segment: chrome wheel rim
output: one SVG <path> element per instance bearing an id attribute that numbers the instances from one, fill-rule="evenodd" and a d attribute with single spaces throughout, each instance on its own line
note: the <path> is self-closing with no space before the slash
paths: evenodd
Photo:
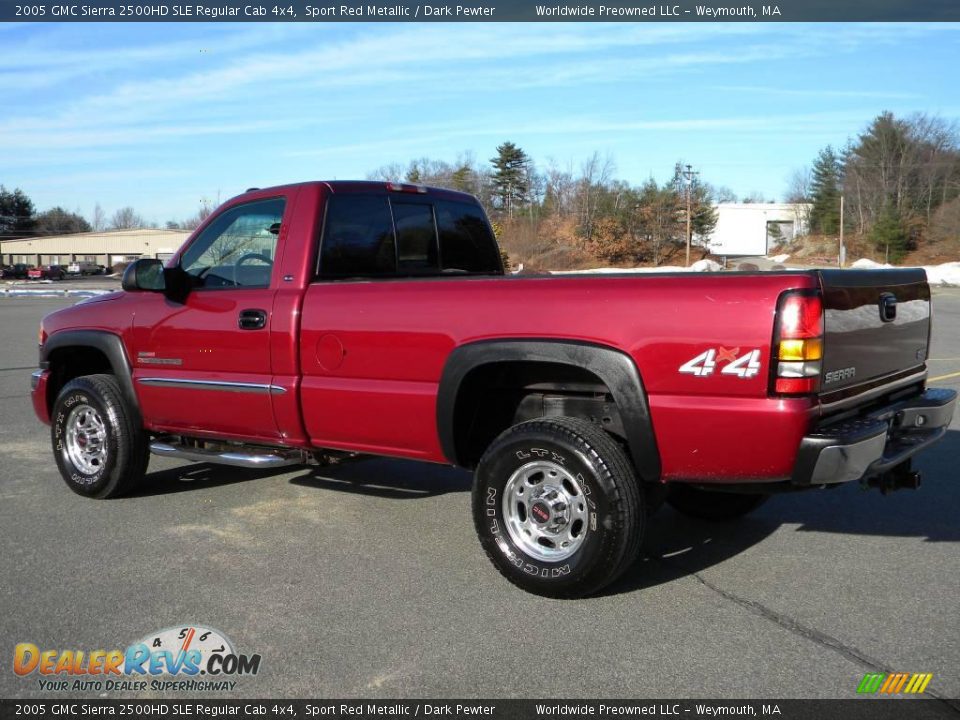
<path id="1" fill-rule="evenodd" d="M 502 507 L 507 531 L 514 543 L 527 555 L 540 561 L 555 562 L 571 557 L 582 546 L 588 527 L 588 507 L 580 482 L 562 466 L 550 461 L 539 460 L 523 465 L 510 476 L 504 488 Z"/>
<path id="2" fill-rule="evenodd" d="M 107 436 L 106 425 L 97 410 L 90 406 L 80 403 L 72 409 L 66 421 L 66 451 L 71 462 L 77 470 L 86 475 L 95 475 L 103 468 L 107 458 Z"/>

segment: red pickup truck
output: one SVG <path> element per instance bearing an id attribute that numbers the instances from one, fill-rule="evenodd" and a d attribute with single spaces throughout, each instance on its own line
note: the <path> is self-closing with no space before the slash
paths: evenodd
<path id="1" fill-rule="evenodd" d="M 150 454 L 251 467 L 330 462 L 361 453 L 401 457 L 474 469 L 473 515 L 482 546 L 500 572 L 519 587 L 555 598 L 587 595 L 607 585 L 636 559 L 647 515 L 664 500 L 684 514 L 723 520 L 746 514 L 773 493 L 859 481 L 889 490 L 918 484 L 909 459 L 946 433 L 957 394 L 925 387 L 930 330 L 930 292 L 923 270 L 549 276 L 505 276 L 497 243 L 478 201 L 463 193 L 390 183 L 315 182 L 246 192 L 217 209 L 166 265 L 144 258 L 127 268 L 120 291 L 50 314 L 40 325 L 40 368 L 33 376 L 33 403 L 39 419 L 50 424 L 55 459 L 69 488 L 87 497 L 106 498 L 129 492 L 143 479 Z"/>

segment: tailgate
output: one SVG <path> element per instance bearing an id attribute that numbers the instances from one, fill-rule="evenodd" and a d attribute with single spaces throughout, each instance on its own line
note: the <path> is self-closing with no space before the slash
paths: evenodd
<path id="1" fill-rule="evenodd" d="M 855 394 L 859 388 L 875 387 L 886 378 L 893 380 L 900 376 L 907 376 L 924 370 L 930 331 L 930 293 L 925 271 L 919 268 L 869 270 L 824 270 L 819 272 L 824 304 L 825 328 L 821 385 L 821 397 L 828 401 L 840 396 Z"/>

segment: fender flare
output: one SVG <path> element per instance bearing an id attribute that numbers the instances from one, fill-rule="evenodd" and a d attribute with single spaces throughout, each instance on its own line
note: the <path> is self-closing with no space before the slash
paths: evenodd
<path id="1" fill-rule="evenodd" d="M 588 370 L 599 377 L 608 388 L 621 416 L 627 435 L 627 443 L 636 468 L 644 481 L 655 482 L 661 478 L 661 463 L 645 388 L 635 363 L 629 355 L 613 348 L 588 342 L 541 339 L 497 339 L 472 342 L 455 348 L 448 357 L 439 383 L 437 401 L 437 425 L 440 444 L 445 457 L 454 465 L 462 466 L 457 449 L 454 428 L 456 405 L 461 385 L 469 373 L 482 366 L 510 361 L 541 362 L 569 365 Z"/>
<path id="2" fill-rule="evenodd" d="M 134 388 L 131 365 L 121 338 L 114 333 L 100 330 L 63 330 L 50 335 L 40 350 L 40 369 L 49 369 L 51 355 L 55 350 L 71 347 L 84 347 L 97 349 L 106 356 L 130 410 L 134 413 L 137 424 L 142 424 L 139 402 Z"/>

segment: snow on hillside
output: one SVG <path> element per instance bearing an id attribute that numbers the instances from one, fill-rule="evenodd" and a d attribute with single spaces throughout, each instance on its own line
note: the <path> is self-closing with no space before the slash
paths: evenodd
<path id="1" fill-rule="evenodd" d="M 922 266 L 926 272 L 929 283 L 933 285 L 941 285 L 960 286 L 960 262 L 949 262 L 938 265 L 926 266 Z M 854 262 L 851 267 L 867 269 L 874 268 L 890 268 L 894 266 L 887 264 L 883 264 L 867 259 L 861 259 Z"/>

